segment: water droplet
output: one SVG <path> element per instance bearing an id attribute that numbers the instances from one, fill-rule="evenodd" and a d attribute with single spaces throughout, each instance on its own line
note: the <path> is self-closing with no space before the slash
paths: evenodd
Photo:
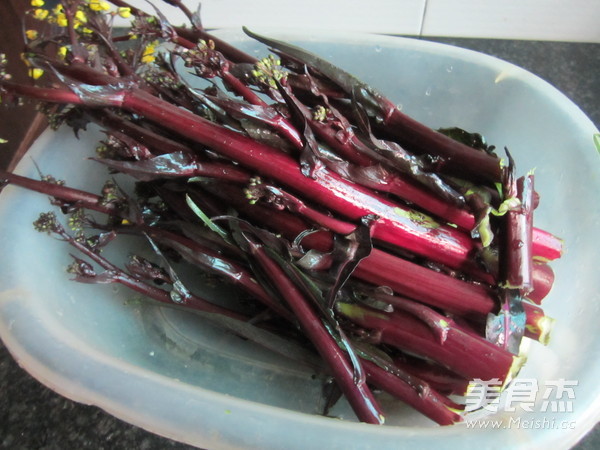
<path id="1" fill-rule="evenodd" d="M 425 92 L 426 97 L 427 96 L 431 96 L 432 90 L 432 88 L 430 87 L 428 87 Z"/>
<path id="2" fill-rule="evenodd" d="M 396 106 L 397 110 L 401 111 L 403 109 L 403 105 L 402 103 L 398 103 Z"/>
<path id="3" fill-rule="evenodd" d="M 377 53 L 381 53 L 382 49 L 382 47 L 378 45 L 376 46 L 375 47 L 375 52 Z"/>
<path id="4" fill-rule="evenodd" d="M 149 352 L 149 354 L 151 357 L 155 356 L 155 352 L 154 351 L 150 351 L 152 352 Z"/>
<path id="5" fill-rule="evenodd" d="M 447 72 L 450 73 L 453 71 L 453 66 L 451 65 L 449 65 L 446 69 Z"/>

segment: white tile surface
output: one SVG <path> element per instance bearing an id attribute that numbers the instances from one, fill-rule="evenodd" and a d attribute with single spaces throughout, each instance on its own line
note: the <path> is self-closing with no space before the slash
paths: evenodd
<path id="1" fill-rule="evenodd" d="M 600 42 L 600 0 L 427 0 L 426 11 L 422 31 L 424 35 L 435 36 L 509 38 L 524 39 L 590 42 Z"/>
<path id="2" fill-rule="evenodd" d="M 306 29 L 315 28 L 321 29 L 419 35 L 426 0 L 278 0 L 202 0 L 202 18 L 204 26 L 212 28 L 249 26 L 253 27 L 302 28 Z M 165 11 L 168 19 L 174 24 L 185 23 L 185 18 L 179 11 L 158 0 L 152 2 L 160 7 L 161 11 Z M 132 5 L 149 12 L 153 10 L 145 0 L 130 0 Z M 187 0 L 186 5 L 195 7 L 197 0 Z"/>
<path id="3" fill-rule="evenodd" d="M 413 35 L 497 38 L 594 42 L 600 42 L 600 0 L 278 0 L 186 0 L 186 4 L 192 9 L 201 1 L 203 22 L 206 27 L 212 28 L 249 26 L 286 28 L 321 29 Z M 159 0 L 152 0 L 174 25 L 187 22 L 181 12 Z M 130 0 L 131 4 L 151 13 L 152 7 L 144 0 Z"/>

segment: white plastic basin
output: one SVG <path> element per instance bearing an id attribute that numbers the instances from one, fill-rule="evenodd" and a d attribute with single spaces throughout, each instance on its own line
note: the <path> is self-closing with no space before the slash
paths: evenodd
<path id="1" fill-rule="evenodd" d="M 598 131 L 579 109 L 553 87 L 518 67 L 482 54 L 430 42 L 378 36 L 340 34 L 305 37 L 269 31 L 272 36 L 294 41 L 356 74 L 401 104 L 403 111 L 433 127 L 457 126 L 484 134 L 490 144 L 511 149 L 521 173 L 536 167 L 536 186 L 542 202 L 536 213 L 536 225 L 565 238 L 567 253 L 553 265 L 558 278 L 543 307 L 557 322 L 550 346 L 532 345 L 529 360 L 520 376 L 544 383 L 558 379 L 577 380 L 572 412 L 542 411 L 540 395 L 532 412 L 501 413 L 493 417 L 502 421 L 499 428 L 438 427 L 405 407 L 386 402 L 388 425 L 381 427 L 359 424 L 343 402 L 332 411 L 344 420 L 316 416 L 321 383 L 313 378 L 310 370 L 210 326 L 203 319 L 166 308 L 144 305 L 127 290 L 101 285 L 82 285 L 69 281 L 64 269 L 69 262 L 69 250 L 64 244 L 33 231 L 30 225 L 40 212 L 52 209 L 44 196 L 8 186 L 0 197 L 0 246 L 3 264 L 0 273 L 0 336 L 17 361 L 39 381 L 72 400 L 99 406 L 113 415 L 158 434 L 205 448 L 359 448 L 569 448 L 598 421 L 600 409 L 600 342 L 597 322 L 600 314 L 600 278 L 597 274 L 600 176 L 600 162 L 592 138 Z M 35 161 L 42 171 L 67 180 L 68 185 L 98 191 L 107 174 L 88 160 L 100 135 L 94 131 L 83 133 L 79 141 L 67 129 L 56 133 L 45 132 L 16 171 L 36 178 Z M 224 31 L 220 34 L 251 52 L 266 53 L 263 47 L 247 40 L 238 31 Z M 513 426 L 517 417 L 533 426 Z M 216 296 L 231 295 L 217 288 Z"/>

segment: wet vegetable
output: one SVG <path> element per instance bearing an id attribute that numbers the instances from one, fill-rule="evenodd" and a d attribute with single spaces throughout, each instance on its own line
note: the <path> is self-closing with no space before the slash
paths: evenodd
<path id="1" fill-rule="evenodd" d="M 382 425 L 386 420 L 373 387 L 389 392 L 443 426 L 463 420 L 462 408 L 449 394 L 463 394 L 470 380 L 498 378 L 508 384 L 523 363 L 518 351 L 523 336 L 547 344 L 550 320 L 538 305 L 551 289 L 554 277 L 548 262 L 561 256 L 562 241 L 533 225 L 533 212 L 539 202 L 531 173 L 518 179 L 514 162 L 507 152 L 508 166 L 478 134 L 455 128 L 435 131 L 400 112 L 389 99 L 344 70 L 296 46 L 245 30 L 249 36 L 269 46 L 275 54 L 258 60 L 211 36 L 202 26 L 199 15 L 177 0 L 164 1 L 181 9 L 191 22 L 188 28 L 171 25 L 156 9 L 154 16 L 119 1 L 65 0 L 52 10 L 36 5 L 28 19 L 46 22 L 46 33 L 30 33 L 24 58 L 31 69 L 33 84 L 14 84 L 0 61 L 0 95 L 7 106 L 23 98 L 37 101 L 53 127 L 70 126 L 77 132 L 94 122 L 107 133 L 92 163 L 100 170 L 123 174 L 136 180 L 136 192 L 125 192 L 110 179 L 98 195 L 69 187 L 48 175 L 38 181 L 2 171 L 0 180 L 48 195 L 67 218 L 62 222 L 55 212 L 43 213 L 33 226 L 57 237 L 77 251 L 69 270 L 75 281 L 87 283 L 120 283 L 158 302 L 199 310 L 225 329 L 284 354 L 297 353 L 296 360 L 331 375 L 361 421 Z M 181 281 L 174 266 L 180 259 L 236 287 L 244 294 L 240 307 L 221 306 L 197 295 Z M 154 260 L 135 255 L 122 269 L 100 254 L 118 236 L 145 238 Z M 117 15 L 132 18 L 128 30 L 112 30 L 111 21 Z"/>

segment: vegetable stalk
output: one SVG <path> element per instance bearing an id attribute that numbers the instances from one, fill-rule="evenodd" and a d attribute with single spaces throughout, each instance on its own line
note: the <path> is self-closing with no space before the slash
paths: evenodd
<path id="1" fill-rule="evenodd" d="M 486 380 L 496 378 L 505 381 L 510 375 L 511 369 L 517 360 L 510 353 L 503 350 L 482 338 L 475 338 L 471 333 L 467 333 L 448 322 L 446 338 L 442 345 L 428 326 L 411 315 L 397 310 L 392 313 L 385 313 L 355 304 L 345 303 L 337 303 L 337 311 L 359 325 L 376 332 L 382 342 L 396 347 L 410 353 L 431 359 L 448 368 L 454 372 L 468 379 L 479 378 Z"/>
<path id="2" fill-rule="evenodd" d="M 273 284 L 297 317 L 301 325 L 323 358 L 327 363 L 335 378 L 360 420 L 371 424 L 383 424 L 385 419 L 376 400 L 364 380 L 355 380 L 354 371 L 346 356 L 324 326 L 321 320 L 300 291 L 277 264 L 270 258 L 261 245 L 249 242 L 252 255 L 266 272 L 270 274 Z"/>

